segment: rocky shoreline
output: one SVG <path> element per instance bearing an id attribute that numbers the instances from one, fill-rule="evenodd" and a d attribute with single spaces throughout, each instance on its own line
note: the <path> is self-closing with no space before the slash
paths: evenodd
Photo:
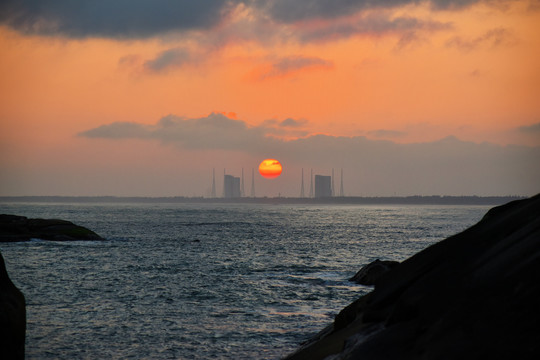
<path id="1" fill-rule="evenodd" d="M 2 254 L 0 252 L 0 359 L 25 359 L 25 353 L 26 316 L 26 309 L 25 298 L 22 292 L 13 284 L 8 275 Z"/>
<path id="2" fill-rule="evenodd" d="M 28 241 L 32 239 L 37 239 L 59 241 L 92 240 L 104 240 L 101 236 L 86 228 L 65 220 L 51 219 L 30 219 L 23 216 L 0 214 L 0 242 L 13 242 Z"/>
<path id="3" fill-rule="evenodd" d="M 540 359 L 540 312 L 537 307 L 540 296 L 540 194 L 529 199 L 514 201 L 490 210 L 479 223 L 460 233 L 431 246 L 399 264 L 393 264 L 374 280 L 375 289 L 343 309 L 336 317 L 334 322 L 286 358 L 287 360 L 410 359 L 506 359 L 510 358 L 529 359 Z M 374 264 L 379 268 L 384 264 Z"/>

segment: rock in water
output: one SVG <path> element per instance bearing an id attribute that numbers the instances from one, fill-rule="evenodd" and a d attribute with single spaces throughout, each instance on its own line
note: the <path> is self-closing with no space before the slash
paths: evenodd
<path id="1" fill-rule="evenodd" d="M 24 359 L 25 355 L 25 342 L 26 320 L 25 298 L 21 291 L 17 289 L 8 276 L 5 266 L 4 260 L 0 252 L 0 359 Z"/>
<path id="2" fill-rule="evenodd" d="M 348 280 L 363 285 L 375 285 L 378 280 L 385 274 L 400 263 L 396 261 L 382 260 L 378 259 L 362 267 L 354 276 Z"/>
<path id="3" fill-rule="evenodd" d="M 104 239 L 94 232 L 84 227 L 76 225 L 68 221 L 53 219 L 29 219 L 23 216 L 9 215 L 2 214 L 0 217 L 0 242 L 28 241 L 33 238 L 47 240 L 61 241 L 84 240 L 102 240 Z"/>
<path id="4" fill-rule="evenodd" d="M 316 338 L 286 359 L 326 359 L 339 360 L 360 359 L 364 360 L 379 359 L 540 359 L 540 313 L 539 309 L 540 289 L 540 195 L 528 199 L 516 201 L 491 209 L 479 223 L 460 233 L 429 247 L 398 265 L 378 280 L 374 290 L 351 304 L 336 316 L 336 321 Z"/>

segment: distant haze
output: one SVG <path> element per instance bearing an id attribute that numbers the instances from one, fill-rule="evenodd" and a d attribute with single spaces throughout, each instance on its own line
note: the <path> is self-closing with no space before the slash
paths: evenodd
<path id="1" fill-rule="evenodd" d="M 540 73 L 537 66 L 540 55 L 540 7 L 537 0 L 497 1 L 338 1 L 316 0 L 282 1 L 91 1 L 82 8 L 64 1 L 6 0 L 0 6 L 0 196 L 33 195 L 210 196 L 214 168 L 217 195 L 222 194 L 223 172 L 240 177 L 244 170 L 244 192 L 250 195 L 253 169 L 256 196 L 300 196 L 302 168 L 305 194 L 309 193 L 311 174 L 331 175 L 334 168 L 334 188 L 339 190 L 343 168 L 345 196 L 465 195 L 532 195 L 540 192 Z M 283 164 L 283 174 L 275 179 L 263 179 L 257 170 L 260 161 L 273 157 Z"/>

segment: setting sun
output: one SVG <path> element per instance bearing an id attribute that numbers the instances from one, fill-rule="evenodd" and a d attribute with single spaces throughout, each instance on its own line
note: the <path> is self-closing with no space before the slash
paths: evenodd
<path id="1" fill-rule="evenodd" d="M 282 172 L 282 166 L 280 162 L 274 159 L 264 159 L 259 166 L 259 171 L 262 176 L 270 179 L 278 177 Z"/>

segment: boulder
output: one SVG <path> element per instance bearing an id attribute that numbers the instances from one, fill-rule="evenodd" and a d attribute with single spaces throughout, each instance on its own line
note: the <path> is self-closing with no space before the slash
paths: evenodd
<path id="1" fill-rule="evenodd" d="M 529 199 L 515 201 L 490 210 L 480 222 L 464 231 L 429 247 L 394 267 L 378 280 L 373 291 L 354 302 L 336 316 L 335 322 L 316 339 L 308 343 L 286 358 L 298 360 L 400 359 L 540 359 L 540 312 L 537 307 L 540 293 L 540 194 Z"/>
<path id="2" fill-rule="evenodd" d="M 0 217 L 0 242 L 4 242 L 27 241 L 33 238 L 47 240 L 61 241 L 84 240 L 102 240 L 104 239 L 94 232 L 84 227 L 76 225 L 69 221 L 54 219 L 29 219 L 23 216 L 1 214 Z"/>
<path id="3" fill-rule="evenodd" d="M 364 266 L 352 277 L 348 280 L 362 285 L 375 285 L 378 280 L 385 274 L 400 263 L 396 261 L 384 260 L 382 261 L 378 259 Z"/>
<path id="4" fill-rule="evenodd" d="M 4 260 L 0 252 L 0 359 L 24 359 L 25 355 L 26 310 L 25 305 L 25 299 L 22 293 L 11 281 L 6 270 Z"/>

